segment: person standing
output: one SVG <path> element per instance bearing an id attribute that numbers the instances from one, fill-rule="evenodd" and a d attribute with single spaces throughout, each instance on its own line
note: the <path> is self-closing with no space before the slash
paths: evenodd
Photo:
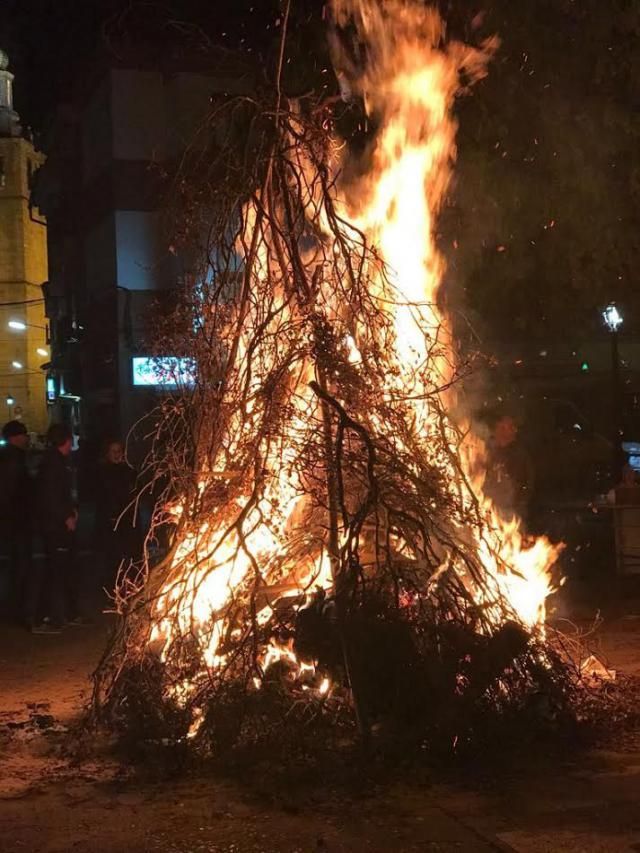
<path id="1" fill-rule="evenodd" d="M 53 424 L 47 432 L 48 446 L 37 480 L 37 501 L 40 526 L 44 543 L 46 563 L 42 582 L 35 585 L 31 592 L 29 603 L 29 619 L 33 633 L 59 633 L 65 624 L 84 623 L 79 614 L 77 580 L 75 566 L 75 536 L 78 514 L 73 495 L 72 475 L 70 461 L 72 446 L 72 432 L 65 424 Z M 38 623 L 39 612 L 46 612 L 49 621 Z"/>
<path id="2" fill-rule="evenodd" d="M 135 559 L 138 551 L 138 528 L 134 504 L 136 481 L 136 471 L 126 462 L 123 445 L 119 440 L 107 442 L 99 471 L 96 504 L 96 516 L 98 541 L 106 563 L 106 586 L 113 589 L 117 579 L 118 570 L 123 560 Z"/>
<path id="3" fill-rule="evenodd" d="M 487 472 L 483 490 L 505 517 L 515 513 L 526 522 L 533 494 L 535 475 L 533 464 L 528 454 L 518 438 L 519 429 L 516 421 L 512 416 L 504 414 L 496 420 L 488 447 Z"/>
<path id="4" fill-rule="evenodd" d="M 10 566 L 9 593 L 8 603 L 11 613 L 16 615 L 24 613 L 25 603 L 25 593 L 31 567 L 32 521 L 32 485 L 27 466 L 27 451 L 29 444 L 29 436 L 25 425 L 21 421 L 13 420 L 5 424 L 2 430 L 2 436 L 6 443 L 0 455 L 0 512 L 6 528 Z"/>
<path id="5" fill-rule="evenodd" d="M 635 470 L 628 464 L 624 464 L 622 471 L 622 478 L 620 483 L 610 490 L 606 497 L 609 503 L 636 507 L 640 505 L 640 485 L 637 479 Z"/>

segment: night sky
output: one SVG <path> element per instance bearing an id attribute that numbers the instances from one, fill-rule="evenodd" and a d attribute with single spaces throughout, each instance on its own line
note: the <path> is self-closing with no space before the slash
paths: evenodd
<path id="1" fill-rule="evenodd" d="M 268 41 L 279 16 L 277 0 L 3 0 L 0 4 L 0 46 L 10 54 L 12 72 L 16 74 L 15 101 L 24 123 L 38 132 L 53 104 L 91 60 L 93 54 L 111 39 L 126 33 L 134 38 L 175 39 L 177 29 L 186 22 L 195 30 L 199 26 L 210 40 L 238 49 L 252 43 L 257 50 Z M 317 6 L 319 16 L 322 6 L 321 1 Z"/>
<path id="2" fill-rule="evenodd" d="M 636 284 L 640 237 L 640 173 L 636 164 L 640 116 L 634 108 L 638 98 L 637 32 L 640 28 L 640 6 L 628 0 L 437 0 L 451 36 L 474 42 L 496 32 L 502 43 L 485 80 L 473 88 L 473 97 L 459 99 L 458 158 L 449 203 L 440 218 L 442 244 L 452 277 L 463 287 L 463 301 L 499 335 L 506 325 L 520 335 L 564 335 L 566 315 L 597 333 L 601 306 L 612 299 L 630 308 L 624 329 L 640 328 L 640 294 Z M 46 129 L 48 113 L 96 63 L 95 55 L 124 40 L 135 48 L 146 41 L 162 49 L 201 50 L 206 61 L 207 42 L 250 53 L 258 70 L 273 67 L 282 0 L 0 0 L 0 47 L 8 51 L 16 78 L 15 101 L 23 122 L 37 133 Z M 322 16 L 325 0 L 292 0 L 284 89 L 294 95 L 317 88 L 318 74 L 328 63 Z"/>

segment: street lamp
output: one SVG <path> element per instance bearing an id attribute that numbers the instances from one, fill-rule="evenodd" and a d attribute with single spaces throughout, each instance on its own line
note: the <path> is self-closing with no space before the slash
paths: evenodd
<path id="1" fill-rule="evenodd" d="M 620 377 L 619 338 L 619 331 L 624 319 L 615 303 L 611 302 L 607 305 L 602 314 L 605 325 L 610 333 L 611 349 L 611 363 L 612 393 L 611 398 L 612 404 L 613 470 L 614 484 L 620 480 L 622 467 L 624 460 L 624 453 L 622 449 L 623 426 L 622 419 L 622 391 Z"/>
<path id="2" fill-rule="evenodd" d="M 22 369 L 23 368 L 23 364 L 17 360 L 13 360 L 15 361 L 12 361 L 12 367 L 18 370 Z"/>
<path id="3" fill-rule="evenodd" d="M 618 309 L 615 303 L 609 303 L 602 313 L 605 324 L 611 333 L 617 333 L 620 327 L 623 323 L 623 318 Z"/>
<path id="4" fill-rule="evenodd" d="M 7 325 L 11 329 L 15 331 L 24 331 L 28 328 L 33 328 L 42 330 L 47 331 L 47 327 L 35 324 L 29 323 L 19 320 L 10 320 Z"/>
<path id="5" fill-rule="evenodd" d="M 6 398 L 6 404 L 10 407 L 14 405 L 15 401 L 15 400 L 11 394 L 8 394 Z"/>

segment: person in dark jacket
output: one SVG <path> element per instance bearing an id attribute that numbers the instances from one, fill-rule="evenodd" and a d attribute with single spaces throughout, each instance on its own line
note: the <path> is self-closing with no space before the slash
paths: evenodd
<path id="1" fill-rule="evenodd" d="M 138 549 L 138 528 L 134 503 L 137 477 L 135 470 L 126 463 L 123 444 L 118 440 L 107 442 L 99 471 L 97 487 L 96 516 L 98 541 L 105 560 L 106 576 L 105 580 L 108 588 L 113 588 L 117 578 L 118 570 L 123 560 L 135 559 Z"/>
<path id="2" fill-rule="evenodd" d="M 5 424 L 2 430 L 2 436 L 6 443 L 0 455 L 0 515 L 5 526 L 10 565 L 9 600 L 10 612 L 16 615 L 24 613 L 24 596 L 31 565 L 32 521 L 32 485 L 27 466 L 27 453 L 29 438 L 26 427 L 21 421 L 13 420 Z"/>
<path id="3" fill-rule="evenodd" d="M 39 520 L 45 548 L 46 562 L 43 583 L 34 585 L 29 599 L 29 619 L 33 633 L 58 633 L 65 624 L 84 622 L 79 615 L 77 581 L 75 567 L 75 536 L 78 514 L 74 499 L 70 458 L 72 446 L 72 433 L 66 425 L 54 424 L 49 429 L 47 437 L 49 446 L 42 463 L 37 482 L 37 505 Z M 38 623 L 39 610 L 45 612 L 49 619 L 43 623 Z"/>
<path id="4" fill-rule="evenodd" d="M 527 451 L 518 439 L 518 425 L 514 417 L 504 413 L 495 422 L 491 439 L 488 445 L 487 473 L 484 485 L 485 494 L 489 497 L 505 517 L 515 514 L 526 521 L 530 507 L 535 481 L 535 471 Z"/>

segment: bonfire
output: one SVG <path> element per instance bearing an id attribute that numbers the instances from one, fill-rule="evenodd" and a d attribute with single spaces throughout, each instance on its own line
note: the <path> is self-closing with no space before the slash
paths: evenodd
<path id="1" fill-rule="evenodd" d="M 438 12 L 412 0 L 332 0 L 327 26 L 340 97 L 285 98 L 278 83 L 264 99 L 239 98 L 220 107 L 211 122 L 231 127 L 229 142 L 196 144 L 185 160 L 185 175 L 199 175 L 199 188 L 179 198 L 183 221 L 175 230 L 199 249 L 200 269 L 164 332 L 160 345 L 190 359 L 194 368 L 173 398 L 164 402 L 154 430 L 153 473 L 165 490 L 157 504 L 152 531 L 170 529 L 170 547 L 162 562 L 123 570 L 115 596 L 121 627 L 96 676 L 96 707 L 103 713 L 126 716 L 148 691 L 148 712 L 171 721 L 181 739 L 215 749 L 254 737 L 268 710 L 262 699 L 277 693 L 280 711 L 313 726 L 320 719 L 350 718 L 364 741 L 378 731 L 416 731 L 418 738 L 454 745 L 472 736 L 480 712 L 499 718 L 546 698 L 546 709 L 562 705 L 565 686 L 562 665 L 545 633 L 545 614 L 560 546 L 525 534 L 518 517 L 504 517 L 484 494 L 485 448 L 464 417 L 463 383 L 471 362 L 460 355 L 440 291 L 445 263 L 436 245 L 435 228 L 456 158 L 454 100 L 485 72 L 496 41 L 473 47 L 448 40 Z M 361 103 L 370 125 L 365 151 L 340 138 L 339 115 Z M 233 727 L 221 725 L 220 708 L 232 709 Z M 285 55 L 288 17 L 284 18 L 280 66 Z M 194 181 L 176 182 L 176 194 Z"/>

